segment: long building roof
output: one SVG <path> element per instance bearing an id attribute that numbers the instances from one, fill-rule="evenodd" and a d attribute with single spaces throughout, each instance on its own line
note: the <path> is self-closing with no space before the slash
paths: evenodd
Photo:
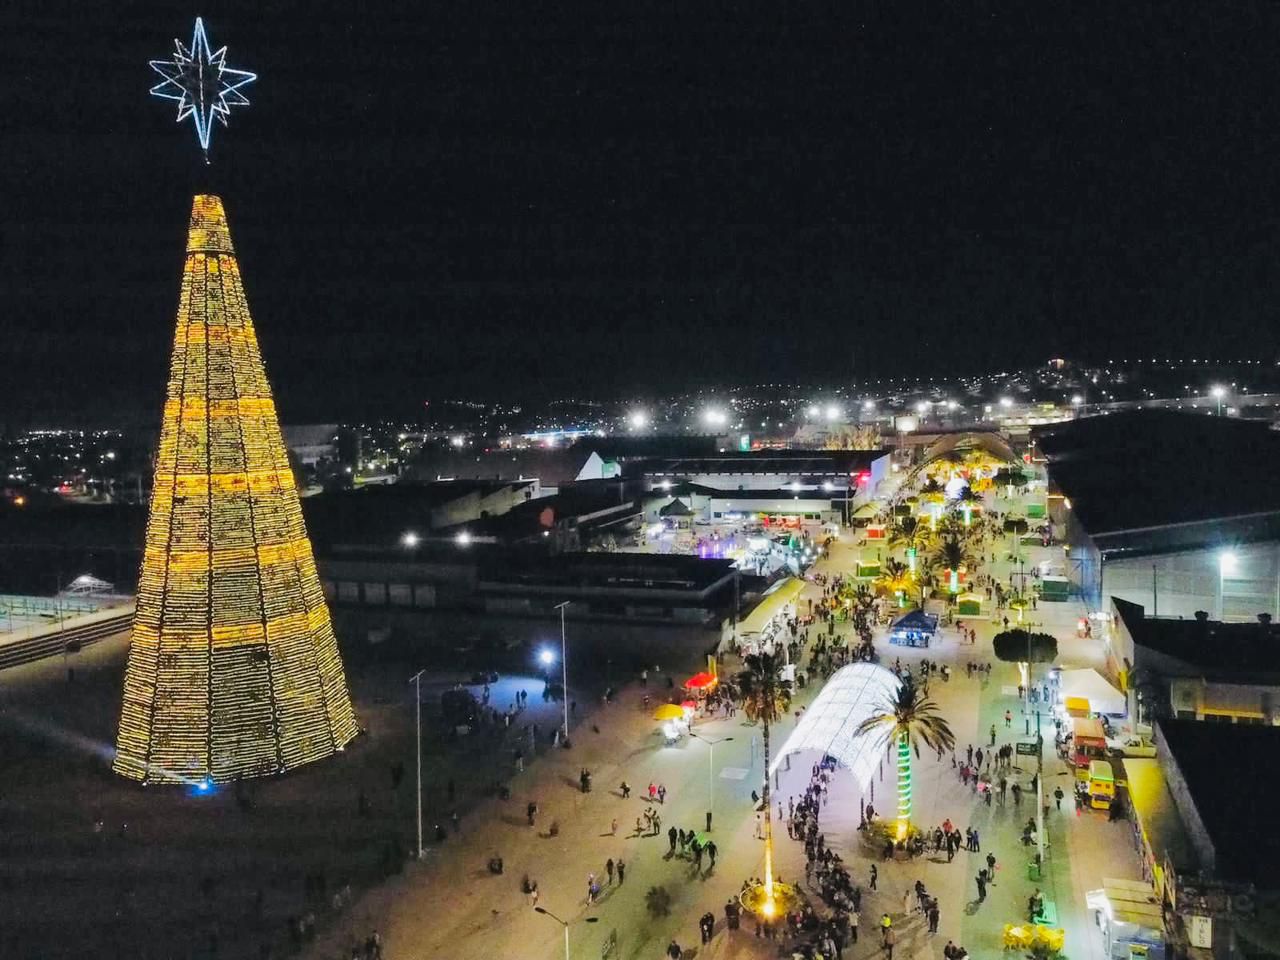
<path id="1" fill-rule="evenodd" d="M 1037 431 L 1037 446 L 1047 461 L 1051 488 L 1068 499 L 1078 521 L 1091 536 L 1142 531 L 1185 524 L 1280 513 L 1280 486 L 1272 481 L 1280 472 L 1280 434 L 1260 422 L 1169 411 L 1137 411 L 1065 422 Z"/>

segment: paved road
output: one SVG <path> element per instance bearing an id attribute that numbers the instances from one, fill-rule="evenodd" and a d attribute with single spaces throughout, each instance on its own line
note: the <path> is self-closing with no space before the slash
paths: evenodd
<path id="1" fill-rule="evenodd" d="M 541 905 L 570 921 L 573 957 L 600 957 L 604 942 L 616 933 L 615 957 L 658 957 L 673 936 L 686 948 L 698 946 L 696 918 L 709 909 L 722 918 L 721 908 L 744 878 L 762 872 L 762 845 L 755 837 L 751 791 L 763 773 L 756 729 L 739 719 L 709 721 L 696 729 L 711 738 L 734 737 L 715 750 L 715 840 L 720 850 L 717 868 L 697 871 L 687 861 L 667 856 L 666 827 L 701 828 L 708 803 L 708 747 L 694 739 L 666 748 L 632 684 L 611 705 L 598 707 L 579 730 L 573 749 L 547 755 L 513 780 L 511 801 L 482 803 L 464 817 L 461 836 L 431 851 L 427 862 L 411 868 L 404 877 L 371 892 L 309 954 L 317 958 L 345 957 L 344 948 L 376 926 L 383 934 L 388 960 L 444 956 L 482 960 L 513 955 L 535 960 L 563 956 L 562 932 L 554 921 L 533 911 L 519 884 L 525 873 L 538 881 Z M 974 956 L 998 956 L 1001 924 L 1019 920 L 1033 884 L 1026 877 L 1027 850 L 1019 842 L 1020 826 L 1034 812 L 1031 804 L 985 807 L 960 783 L 949 759 L 918 761 L 915 777 L 916 820 L 929 826 L 949 817 L 961 826 L 975 825 L 1000 863 L 985 903 L 975 903 L 979 856 L 963 853 L 954 861 L 882 865 L 878 892 L 864 898 L 864 930 L 883 912 L 902 913 L 902 894 L 919 878 L 940 898 L 942 919 L 938 936 L 913 931 L 921 921 L 908 920 L 897 957 L 939 957 L 948 937 L 967 946 Z M 1083 908 L 1083 891 L 1099 885 L 1102 876 L 1138 876 L 1127 827 L 1068 810 L 1049 814 L 1050 859 L 1042 890 L 1057 903 L 1072 958 L 1100 957 L 1100 945 Z M 996 662 L 989 683 L 965 677 L 964 662 L 992 660 L 989 641 L 997 625 L 972 622 L 980 634 L 976 646 L 960 645 L 953 631 L 930 651 L 905 650 L 877 641 L 883 659 L 913 661 L 925 655 L 955 664 L 955 679 L 930 688 L 956 733 L 961 753 L 967 743 L 986 746 L 990 723 L 997 722 L 1001 743 L 1013 741 L 1022 729 L 1003 729 L 1004 709 L 1018 711 L 1015 667 Z M 828 839 L 863 883 L 868 869 L 856 833 L 859 796 L 847 774 L 840 773 L 823 819 Z M 1060 637 L 1064 664 L 1099 665 L 1099 643 L 1075 639 L 1076 604 L 1045 605 L 1030 616 Z M 704 958 L 775 955 L 777 950 L 744 930 L 727 937 L 720 923 L 715 940 L 697 953 Z M 633 836 L 635 820 L 650 804 L 643 796 L 650 779 L 668 787 L 660 836 Z M 607 886 L 599 903 L 587 907 L 587 874 L 603 875 L 607 858 L 627 863 L 626 884 Z M 803 850 L 779 831 L 778 872 L 789 879 L 803 875 Z M 856 544 L 846 537 L 817 568 L 828 573 L 850 569 Z M 671 897 L 671 914 L 653 918 L 644 907 L 646 890 L 661 885 Z M 810 758 L 797 757 L 779 795 L 801 792 Z M 875 788 L 885 807 L 896 786 L 889 767 Z M 845 953 L 855 959 L 880 953 L 872 936 Z M 581 767 L 592 770 L 596 789 L 585 795 L 576 788 Z M 491 876 L 484 864 L 494 852 L 505 858 L 505 876 Z M 536 828 L 525 824 L 524 807 L 531 798 L 542 808 Z M 1046 766 L 1046 781 L 1067 780 L 1055 759 Z M 1007 577 L 1010 565 L 1001 558 L 986 570 Z M 626 801 L 615 790 L 625 778 L 635 791 Z M 792 725 L 790 719 L 776 731 L 774 742 L 781 745 Z M 813 685 L 797 698 L 804 704 L 818 692 Z M 559 836 L 546 835 L 550 821 L 559 821 Z M 1028 550 L 1032 562 L 1052 553 Z"/>

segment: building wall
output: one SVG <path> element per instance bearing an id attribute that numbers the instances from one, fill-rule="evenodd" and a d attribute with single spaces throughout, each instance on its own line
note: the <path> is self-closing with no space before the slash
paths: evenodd
<path id="1" fill-rule="evenodd" d="M 1157 723 L 1156 728 L 1157 759 L 1165 776 L 1165 780 L 1201 866 L 1206 873 L 1214 873 L 1216 866 L 1216 852 L 1206 827 L 1193 800 L 1189 787 L 1182 772 L 1168 747 L 1167 740 Z"/>
<path id="2" fill-rule="evenodd" d="M 1232 548 L 1233 563 L 1223 566 L 1221 548 L 1208 548 L 1185 552 L 1136 558 L 1107 558 L 1102 569 L 1101 595 L 1108 597 L 1114 596 L 1142 605 L 1150 616 L 1193 618 L 1197 609 L 1207 612 L 1211 619 L 1233 622 L 1253 622 L 1258 614 L 1265 612 L 1280 620 L 1280 543 L 1273 541 Z"/>
<path id="3" fill-rule="evenodd" d="M 431 510 L 431 525 L 434 530 L 487 517 L 497 517 L 505 514 L 518 505 L 542 495 L 541 486 L 537 479 L 516 482 L 486 493 L 474 490 Z"/>

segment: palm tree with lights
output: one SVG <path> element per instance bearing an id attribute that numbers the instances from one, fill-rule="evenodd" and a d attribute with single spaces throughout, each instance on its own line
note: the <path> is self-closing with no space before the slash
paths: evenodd
<path id="1" fill-rule="evenodd" d="M 970 571 L 976 570 L 978 563 L 977 557 L 966 541 L 958 536 L 947 536 L 939 541 L 929 559 L 929 568 L 938 571 L 946 570 L 948 577 L 948 589 L 952 594 L 958 591 L 958 575 L 961 568 Z"/>
<path id="2" fill-rule="evenodd" d="M 747 655 L 744 660 L 745 669 L 738 674 L 737 683 L 742 698 L 742 707 L 749 720 L 761 724 L 765 774 L 763 787 L 765 858 L 765 903 L 771 903 L 773 890 L 772 863 L 772 830 L 770 792 L 770 726 L 786 716 L 791 704 L 792 690 L 791 683 L 780 678 L 781 660 L 773 653 Z"/>
<path id="3" fill-rule="evenodd" d="M 877 711 L 861 722 L 855 731 L 856 735 L 879 733 L 885 742 L 895 743 L 897 747 L 898 785 L 897 833 L 900 839 L 907 835 L 912 810 L 911 753 L 920 756 L 919 743 L 923 742 L 934 751 L 954 749 L 954 735 L 948 723 L 940 714 L 936 703 L 920 691 L 908 675 L 894 694 L 888 695 L 877 705 Z"/>
<path id="4" fill-rule="evenodd" d="M 915 573 L 915 559 L 919 550 L 928 540 L 929 532 L 914 515 L 899 518 L 890 535 L 889 542 L 891 549 L 903 549 L 908 560 L 908 567 L 911 573 Z"/>
<path id="5" fill-rule="evenodd" d="M 885 562 L 882 568 L 882 575 L 876 582 L 876 586 L 885 594 L 892 597 L 899 606 L 903 605 L 905 598 L 915 586 L 915 579 L 906 564 L 890 556 Z"/>

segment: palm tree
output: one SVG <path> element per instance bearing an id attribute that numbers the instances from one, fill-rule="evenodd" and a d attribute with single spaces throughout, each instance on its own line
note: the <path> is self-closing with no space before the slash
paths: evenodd
<path id="1" fill-rule="evenodd" d="M 898 754 L 898 832 L 900 837 L 906 836 L 911 814 L 911 751 L 920 757 L 919 742 L 923 742 L 934 751 L 954 748 L 955 739 L 947 721 L 940 715 L 936 703 L 921 693 L 909 678 L 900 684 L 895 694 L 885 697 L 877 707 L 877 712 L 867 717 L 856 729 L 855 735 L 867 734 L 878 731 L 883 734 L 884 742 L 896 742 Z"/>
<path id="2" fill-rule="evenodd" d="M 928 532 L 915 516 L 907 516 L 899 519 L 892 532 L 889 539 L 891 549 L 903 548 L 906 554 L 911 572 L 915 569 L 915 556 L 919 549 L 928 540 Z"/>
<path id="3" fill-rule="evenodd" d="M 976 570 L 978 563 L 977 557 L 962 538 L 950 536 L 940 540 L 929 559 L 929 566 L 935 570 L 946 570 L 950 580 L 954 581 L 960 569 Z"/>
<path id="4" fill-rule="evenodd" d="M 782 665 L 774 653 L 749 655 L 744 660 L 745 669 L 738 674 L 737 683 L 743 699 L 742 708 L 749 719 L 762 725 L 765 775 L 763 788 L 765 839 L 765 890 L 767 899 L 772 899 L 772 832 L 770 790 L 770 726 L 785 717 L 790 707 L 792 691 L 790 682 L 780 679 L 779 670 Z"/>
<path id="5" fill-rule="evenodd" d="M 914 578 L 906 565 L 891 556 L 885 562 L 882 568 L 882 575 L 876 582 L 876 586 L 886 594 L 895 598 L 895 602 L 901 602 L 901 598 L 911 590 L 915 583 Z"/>

